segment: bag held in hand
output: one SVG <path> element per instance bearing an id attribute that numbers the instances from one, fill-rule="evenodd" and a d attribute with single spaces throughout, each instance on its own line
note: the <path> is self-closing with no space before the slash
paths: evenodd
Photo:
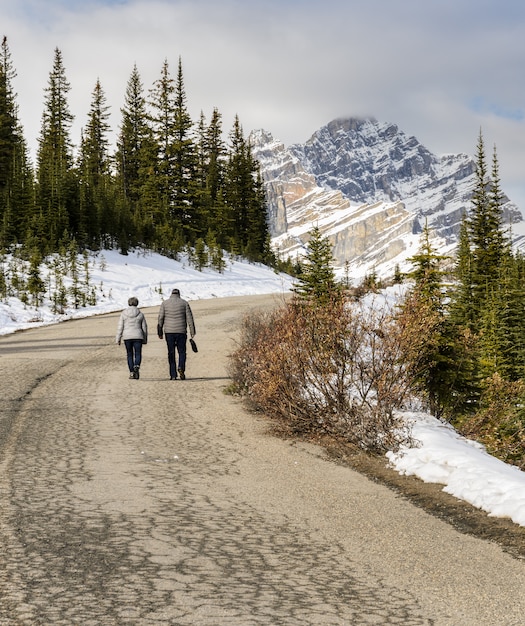
<path id="1" fill-rule="evenodd" d="M 190 341 L 191 348 L 193 352 L 197 353 L 198 351 L 198 349 L 196 343 L 193 338 L 190 338 L 189 343 Z"/>

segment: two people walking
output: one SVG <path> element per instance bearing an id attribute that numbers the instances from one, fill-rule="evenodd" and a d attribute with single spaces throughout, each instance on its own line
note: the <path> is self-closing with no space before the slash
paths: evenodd
<path id="1" fill-rule="evenodd" d="M 180 297 L 180 289 L 173 289 L 170 298 L 162 302 L 159 310 L 157 328 L 157 334 L 160 339 L 165 337 L 167 348 L 170 380 L 186 379 L 187 335 L 188 328 L 192 340 L 196 333 L 194 320 L 191 308 L 188 302 Z M 123 338 L 126 346 L 128 365 L 130 372 L 130 378 L 139 378 L 139 373 L 142 355 L 142 345 L 147 342 L 147 326 L 144 316 L 138 308 L 138 298 L 129 298 L 128 303 L 129 307 L 122 312 L 119 322 L 116 339 L 118 345 Z M 137 329 L 138 319 L 141 315 L 140 323 L 141 333 Z M 130 346 L 128 351 L 128 341 Z"/>

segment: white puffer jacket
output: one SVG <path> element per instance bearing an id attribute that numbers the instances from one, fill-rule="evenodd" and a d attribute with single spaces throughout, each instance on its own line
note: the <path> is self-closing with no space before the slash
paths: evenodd
<path id="1" fill-rule="evenodd" d="M 118 325 L 116 337 L 116 343 L 118 343 L 122 340 L 131 339 L 141 339 L 143 343 L 147 343 L 148 332 L 146 320 L 144 314 L 135 306 L 131 306 L 122 311 Z"/>

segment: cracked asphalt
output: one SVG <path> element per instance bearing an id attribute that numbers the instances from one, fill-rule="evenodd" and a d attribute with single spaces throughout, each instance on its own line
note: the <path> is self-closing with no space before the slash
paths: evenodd
<path id="1" fill-rule="evenodd" d="M 496 544 L 467 536 L 354 470 L 331 461 L 322 448 L 302 442 L 284 441 L 271 435 L 263 417 L 248 413 L 239 400 L 224 393 L 228 384 L 227 355 L 232 351 L 241 316 L 254 307 L 278 305 L 278 298 L 261 296 L 197 301 L 191 304 L 197 323 L 199 354 L 189 352 L 186 381 L 169 381 L 165 344 L 153 335 L 145 347 L 140 381 L 128 380 L 124 349 L 114 344 L 118 313 L 0 336 L 0 625 L 90 626 L 111 625 L 249 626 L 264 625 L 362 625 L 375 624 L 477 626 L 519 626 L 525 623 L 525 562 L 507 554 Z M 144 309 L 150 328 L 155 329 L 157 309 Z"/>

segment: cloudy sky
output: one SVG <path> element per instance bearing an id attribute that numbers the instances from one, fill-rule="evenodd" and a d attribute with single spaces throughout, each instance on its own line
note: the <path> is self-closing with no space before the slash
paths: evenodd
<path id="1" fill-rule="evenodd" d="M 246 134 L 262 127 L 287 145 L 304 142 L 318 129 L 337 117 L 372 116 L 380 121 L 396 123 L 406 134 L 415 136 L 434 153 L 463 152 L 473 155 L 481 128 L 490 158 L 494 143 L 497 147 L 503 189 L 525 211 L 525 2 L 515 0 L 0 0 L 1 34 L 7 36 L 16 75 L 14 83 L 26 139 L 34 151 L 43 109 L 43 94 L 52 67 L 55 48 L 60 48 L 71 89 L 68 100 L 74 117 L 73 140 L 78 143 L 81 127 L 85 125 L 95 81 L 99 78 L 111 109 L 111 127 L 118 129 L 126 85 L 135 63 L 147 91 L 158 77 L 166 59 L 174 78 L 181 56 L 189 109 L 195 121 L 202 110 L 208 119 L 214 107 L 222 113 L 224 129 L 228 132 L 237 113 Z"/>

